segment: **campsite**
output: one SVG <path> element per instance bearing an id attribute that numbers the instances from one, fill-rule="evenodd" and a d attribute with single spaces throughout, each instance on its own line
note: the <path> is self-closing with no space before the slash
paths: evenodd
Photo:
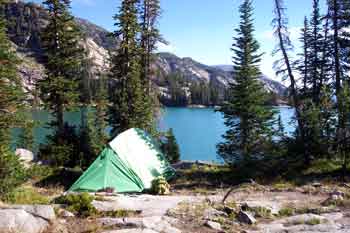
<path id="1" fill-rule="evenodd" d="M 61 0 L 0 0 L 0 233 L 350 233 L 350 0 Z"/>

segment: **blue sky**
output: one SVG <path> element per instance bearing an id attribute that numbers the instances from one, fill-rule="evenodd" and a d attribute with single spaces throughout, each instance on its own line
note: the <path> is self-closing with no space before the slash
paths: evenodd
<path id="1" fill-rule="evenodd" d="M 234 31 L 238 24 L 239 20 L 238 10 L 241 0 L 161 0 L 162 11 L 163 11 L 159 24 L 161 32 L 165 38 L 170 44 L 167 46 L 161 45 L 159 50 L 172 52 L 181 57 L 191 57 L 198 61 L 208 65 L 227 64 L 231 64 L 232 53 L 230 49 L 233 41 Z M 271 20 L 273 16 L 273 0 L 254 0 L 255 12 L 255 19 L 256 37 L 259 41 L 261 46 L 261 52 L 265 52 L 264 58 L 261 66 L 262 72 L 274 79 L 274 73 L 272 66 L 274 59 L 271 55 L 275 43 L 272 34 Z M 120 4 L 121 0 L 72 0 L 72 11 L 74 15 L 88 20 L 109 30 L 114 30 L 112 17 L 117 11 Z M 312 0 L 285 0 L 290 20 L 290 28 L 292 41 L 297 43 L 300 28 L 302 25 L 304 16 L 310 14 L 312 5 Z M 321 5 L 324 5 L 325 0 L 321 0 Z M 40 3 L 41 1 L 36 0 L 34 1 Z"/>

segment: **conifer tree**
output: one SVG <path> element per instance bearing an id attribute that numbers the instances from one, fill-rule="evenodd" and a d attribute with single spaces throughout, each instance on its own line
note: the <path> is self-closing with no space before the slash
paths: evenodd
<path id="1" fill-rule="evenodd" d="M 70 7 L 70 0 L 47 0 L 43 2 L 49 13 L 49 23 L 42 34 L 42 40 L 46 58 L 47 77 L 41 81 L 40 80 L 39 86 L 41 90 L 41 96 L 43 101 L 55 116 L 55 121 L 51 123 L 57 127 L 58 133 L 62 133 L 64 126 L 63 112 L 79 101 L 79 91 L 81 64 L 84 54 L 83 49 L 79 44 L 81 37 L 79 29 L 69 11 Z"/>
<path id="2" fill-rule="evenodd" d="M 141 64 L 142 70 L 141 77 L 143 81 L 143 84 L 146 88 L 149 93 L 151 86 L 151 78 L 152 72 L 151 65 L 154 60 L 156 47 L 158 42 L 162 42 L 164 41 L 160 34 L 158 27 L 157 29 L 158 20 L 160 16 L 161 12 L 160 7 L 160 0 L 141 0 L 140 5 L 140 10 L 139 10 L 141 18 L 140 26 L 141 32 L 140 44 L 142 52 L 141 57 Z"/>
<path id="3" fill-rule="evenodd" d="M 42 41 L 45 54 L 45 63 L 47 74 L 45 78 L 39 81 L 39 85 L 41 98 L 48 109 L 52 112 L 54 119 L 49 125 L 55 128 L 55 133 L 49 137 L 49 144 L 41 149 L 40 157 L 53 161 L 54 165 L 74 165 L 75 158 L 70 156 L 74 156 L 78 149 L 77 139 L 77 135 L 74 128 L 64 121 L 64 112 L 77 105 L 79 101 L 80 93 L 79 88 L 81 83 L 82 63 L 85 53 L 83 47 L 80 45 L 81 35 L 80 31 L 69 11 L 70 7 L 70 0 L 47 0 L 43 2 L 49 13 L 49 22 L 42 34 Z"/>
<path id="4" fill-rule="evenodd" d="M 140 128 L 146 130 L 153 126 L 153 122 L 149 121 L 150 117 L 149 104 L 144 104 L 145 99 L 144 88 L 142 84 L 140 60 L 140 56 L 141 50 L 138 41 L 138 36 L 140 32 L 140 27 L 138 21 L 138 7 L 137 9 L 138 0 L 123 0 L 118 14 L 113 18 L 117 21 L 115 25 L 119 28 L 113 34 L 115 38 L 121 39 L 119 46 L 116 52 L 112 57 L 111 82 L 109 93 L 109 97 L 111 104 L 109 108 L 109 123 L 112 128 L 112 136 L 114 136 L 121 132 L 130 128 Z"/>
<path id="5" fill-rule="evenodd" d="M 253 8 L 251 0 L 244 0 L 240 8 L 240 24 L 236 31 L 237 35 L 234 39 L 233 49 L 234 55 L 233 57 L 235 82 L 230 85 L 231 99 L 219 110 L 224 113 L 225 125 L 229 128 L 224 136 L 225 142 L 221 143 L 217 146 L 219 154 L 226 162 L 231 163 L 236 161 L 253 159 L 256 156 L 263 155 L 265 146 L 271 142 L 273 134 L 272 126 L 274 113 L 271 108 L 264 106 L 267 96 L 261 83 L 257 80 L 261 74 L 259 69 L 259 65 L 262 54 L 258 53 L 259 45 L 253 35 L 254 31 L 253 20 Z"/>
<path id="6" fill-rule="evenodd" d="M 17 65 L 20 61 L 11 47 L 10 42 L 6 34 L 6 29 L 5 22 L 0 15 L 0 143 L 1 141 L 0 150 L 0 198 L 3 198 L 6 194 L 10 192 L 17 186 L 24 182 L 25 178 L 24 169 L 16 155 L 10 150 L 11 135 L 10 129 L 19 125 L 18 112 L 22 110 L 23 95 L 20 78 L 17 72 Z M 4 1 L 0 0 L 0 8 L 3 8 Z"/>
<path id="7" fill-rule="evenodd" d="M 171 127 L 166 133 L 165 138 L 166 136 L 166 139 L 164 143 L 162 143 L 162 150 L 163 152 L 166 156 L 169 162 L 173 164 L 174 163 L 178 162 L 180 159 L 180 150 L 173 132 L 173 130 Z"/>
<path id="8" fill-rule="evenodd" d="M 23 97 L 22 86 L 20 78 L 17 72 L 17 64 L 20 62 L 14 51 L 11 47 L 8 37 L 7 39 L 5 22 L 0 15 L 0 141 L 4 144 L 9 145 L 10 141 L 10 129 L 17 125 L 19 122 L 18 113 L 23 107 Z M 0 1 L 0 7 L 2 7 L 4 3 L 3 1 Z"/>
<path id="9" fill-rule="evenodd" d="M 315 103 L 319 105 L 320 97 L 320 91 L 322 90 L 322 86 L 324 82 L 323 79 L 325 77 L 321 77 L 322 61 L 322 51 L 323 45 L 322 24 L 322 20 L 320 12 L 319 0 L 313 0 L 313 10 L 311 19 L 310 23 L 311 31 L 311 36 L 309 41 L 310 43 L 310 78 L 309 83 L 312 87 L 312 98 Z"/>
<path id="10" fill-rule="evenodd" d="M 332 36 L 331 45 L 332 43 L 332 57 L 334 61 L 334 68 L 332 72 L 333 76 L 333 84 L 335 88 L 335 92 L 337 101 L 336 105 L 338 118 L 336 136 L 337 152 L 344 157 L 346 141 L 347 135 L 346 136 L 347 128 L 347 99 L 343 97 L 349 92 L 343 88 L 349 81 L 349 75 L 348 75 L 350 67 L 349 53 L 350 47 L 350 36 L 346 29 L 350 24 L 350 3 L 346 0 L 328 0 L 329 14 L 328 16 L 331 22 Z"/>
<path id="11" fill-rule="evenodd" d="M 274 9 L 275 17 L 272 22 L 273 26 L 275 30 L 274 34 L 277 41 L 277 45 L 273 55 L 280 53 L 282 58 L 275 62 L 274 67 L 276 70 L 276 74 L 282 76 L 283 79 L 288 79 L 290 83 L 290 96 L 292 100 L 293 107 L 295 108 L 296 115 L 297 127 L 296 134 L 298 143 L 300 142 L 302 146 L 302 151 L 303 151 L 306 164 L 309 164 L 311 160 L 311 156 L 305 143 L 306 135 L 306 128 L 303 116 L 302 109 L 302 104 L 294 72 L 293 62 L 291 60 L 290 54 L 293 50 L 293 46 L 289 36 L 288 25 L 288 19 L 285 13 L 286 9 L 283 0 L 274 0 L 275 5 Z"/>
<path id="12" fill-rule="evenodd" d="M 147 130 L 154 135 L 156 134 L 156 123 L 154 118 L 159 110 L 157 107 L 158 105 L 158 97 L 152 86 L 152 77 L 154 74 L 154 70 L 152 70 L 151 65 L 154 61 L 156 56 L 155 51 L 157 47 L 157 43 L 164 41 L 160 34 L 158 27 L 157 29 L 158 20 L 161 14 L 160 4 L 160 0 L 141 0 L 139 9 L 140 19 L 140 31 L 141 29 L 140 41 L 141 57 L 140 55 L 141 75 L 140 73 L 144 92 L 145 120 L 150 123 Z"/>
<path id="13" fill-rule="evenodd" d="M 302 90 L 305 97 L 309 94 L 308 87 L 308 83 L 310 79 L 309 77 L 310 73 L 310 39 L 311 33 L 308 20 L 305 16 L 304 22 L 304 26 L 301 31 L 301 34 L 300 41 L 302 44 L 302 48 L 303 50 L 301 54 L 299 54 L 300 58 L 298 62 L 299 62 L 299 67 L 298 65 L 299 72 L 301 76 L 303 85 L 303 89 Z"/>

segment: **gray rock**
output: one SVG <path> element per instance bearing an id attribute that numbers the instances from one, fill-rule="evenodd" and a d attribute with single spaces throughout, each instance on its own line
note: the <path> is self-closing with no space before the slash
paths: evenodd
<path id="1" fill-rule="evenodd" d="M 34 216 L 33 214 L 29 213 L 23 209 L 1 209 L 0 212 L 0 232 L 5 232 L 28 233 L 41 233 L 45 231 L 49 225 L 48 221 L 47 221 L 40 217 Z"/>
<path id="2" fill-rule="evenodd" d="M 222 231 L 222 229 L 221 224 L 216 222 L 210 221 L 206 221 L 204 225 L 214 230 L 221 231 Z"/>
<path id="3" fill-rule="evenodd" d="M 160 216 L 152 216 L 154 217 L 134 218 L 102 218 L 98 219 L 98 222 L 104 226 L 115 227 L 132 227 L 138 229 L 147 229 L 152 230 L 157 232 L 168 233 L 181 233 L 181 231 L 174 227 L 168 222 L 170 218 L 164 218 Z M 175 222 L 172 218 L 171 221 Z"/>
<path id="4" fill-rule="evenodd" d="M 30 151 L 25 149 L 16 149 L 15 154 L 18 156 L 25 167 L 29 167 L 33 161 L 34 162 L 36 159 L 36 158 L 33 152 Z"/>
<path id="5" fill-rule="evenodd" d="M 92 204 L 97 210 L 101 212 L 114 211 L 118 209 L 120 209 L 118 204 L 117 202 L 107 201 L 98 201 L 94 200 L 92 203 Z"/>
<path id="6" fill-rule="evenodd" d="M 101 225 L 109 227 L 143 227 L 143 222 L 141 218 L 102 218 L 98 219 L 98 221 Z"/>
<path id="7" fill-rule="evenodd" d="M 251 225 L 255 224 L 258 221 L 252 216 L 253 215 L 247 212 L 241 211 L 240 211 L 237 217 L 238 220 L 243 223 Z"/>
<path id="8" fill-rule="evenodd" d="M 72 213 L 66 210 L 62 210 L 60 214 L 61 217 L 66 218 L 71 218 L 76 216 Z"/>
<path id="9" fill-rule="evenodd" d="M 145 217 L 147 218 L 143 218 L 143 225 L 145 228 L 154 230 L 159 232 L 170 233 L 181 233 L 181 231 L 174 227 L 162 217 Z"/>
<path id="10" fill-rule="evenodd" d="M 102 233 L 160 233 L 149 229 L 140 229 L 134 228 L 136 229 L 127 229 L 119 230 L 105 231 Z"/>
<path id="11" fill-rule="evenodd" d="M 22 209 L 27 212 L 31 214 L 35 217 L 38 217 L 43 219 L 47 221 L 52 221 L 56 219 L 56 215 L 53 207 L 49 205 L 14 205 L 9 207 L 12 209 Z"/>
<path id="12" fill-rule="evenodd" d="M 257 200 L 253 201 L 247 201 L 243 203 L 241 203 L 241 206 L 249 209 L 250 208 L 257 208 L 262 207 L 267 209 L 270 210 L 271 214 L 277 215 L 281 209 L 281 204 L 275 201 L 268 201 L 260 200 Z"/>
<path id="13" fill-rule="evenodd" d="M 228 214 L 225 212 L 217 210 L 211 207 L 207 209 L 206 209 L 203 214 L 204 219 L 208 220 L 212 220 L 217 217 L 228 217 Z"/>

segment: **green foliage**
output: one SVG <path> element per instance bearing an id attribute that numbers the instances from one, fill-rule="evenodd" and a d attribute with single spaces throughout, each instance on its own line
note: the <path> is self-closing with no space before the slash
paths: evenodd
<path id="1" fill-rule="evenodd" d="M 0 198 L 3 198 L 7 194 L 12 192 L 16 187 L 20 185 L 26 181 L 26 174 L 23 166 L 19 160 L 19 157 L 9 150 L 9 148 L 4 145 L 0 145 Z"/>
<path id="2" fill-rule="evenodd" d="M 279 213 L 278 214 L 279 217 L 289 217 L 295 215 L 295 210 L 296 209 L 287 207 L 285 208 L 280 209 Z"/>
<path id="3" fill-rule="evenodd" d="M 97 214 L 97 212 L 96 208 L 91 204 L 94 199 L 95 198 L 87 193 L 82 193 L 80 194 L 71 194 L 57 198 L 54 202 L 58 204 L 63 204 L 67 205 L 67 209 L 72 212 L 78 215 L 79 216 L 84 217 L 93 216 Z"/>
<path id="4" fill-rule="evenodd" d="M 53 174 L 55 170 L 52 167 L 44 165 L 33 164 L 33 165 L 28 168 L 26 172 L 28 175 L 30 179 L 36 180 L 40 180 L 47 177 L 52 175 Z"/>
<path id="5" fill-rule="evenodd" d="M 234 67 L 235 83 L 230 84 L 230 100 L 219 109 L 224 114 L 225 124 L 229 129 L 224 136 L 225 142 L 218 144 L 217 148 L 220 155 L 226 162 L 231 163 L 252 159 L 261 156 L 271 143 L 273 134 L 272 128 L 274 112 L 271 108 L 265 106 L 266 100 L 266 94 L 262 85 L 258 80 L 260 75 L 259 66 L 262 54 L 258 54 L 259 45 L 253 36 L 254 32 L 253 21 L 253 8 L 251 0 L 245 0 L 240 7 L 240 24 L 236 31 L 237 35 L 234 39 L 233 49 L 234 53 L 233 59 L 234 63 Z"/>
<path id="6" fill-rule="evenodd" d="M 65 111 L 69 110 L 76 105 L 80 98 L 79 86 L 81 82 L 82 63 L 85 55 L 84 49 L 79 44 L 81 37 L 79 29 L 69 11 L 70 5 L 70 1 L 60 0 L 47 0 L 43 2 L 49 13 L 49 21 L 41 36 L 47 73 L 46 77 L 39 81 L 38 86 L 40 90 L 41 98 L 45 105 L 53 114 L 55 118 L 49 125 L 55 129 L 54 136 L 48 137 L 48 145 L 41 149 L 41 157 L 50 161 L 56 166 L 71 164 L 76 151 L 76 134 L 72 128 L 65 123 L 63 115 Z"/>
<path id="7" fill-rule="evenodd" d="M 114 211 L 109 211 L 98 214 L 102 217 L 120 218 L 127 218 L 136 216 L 140 214 L 140 211 L 128 210 L 123 209 L 119 209 Z"/>
<path id="8" fill-rule="evenodd" d="M 142 51 L 138 42 L 138 36 L 140 32 L 140 26 L 138 23 L 138 15 L 137 0 L 123 0 L 118 14 L 114 16 L 118 30 L 113 33 L 114 38 L 121 39 L 118 49 L 111 60 L 112 65 L 111 72 L 111 80 L 109 90 L 109 99 L 111 103 L 109 107 L 109 123 L 112 128 L 112 136 L 115 136 L 119 133 L 131 128 L 139 128 L 153 133 L 154 127 L 152 101 L 149 91 L 142 77 L 142 68 L 140 64 L 140 55 Z"/>
<path id="9" fill-rule="evenodd" d="M 18 188 L 6 195 L 4 201 L 11 204 L 30 205 L 45 205 L 50 204 L 50 200 L 46 195 L 42 195 L 32 188 Z"/>
<path id="10" fill-rule="evenodd" d="M 10 42 L 6 34 L 6 24 L 3 20 L 0 14 L 0 81 L 0 142 L 3 144 L 9 145 L 10 141 L 10 129 L 14 127 L 19 126 L 20 121 L 18 113 L 23 107 L 23 100 L 24 95 L 22 89 L 21 80 L 17 72 L 17 66 L 20 62 L 14 51 L 11 47 Z M 2 8 L 2 3 L 0 3 L 0 8 Z"/>
<path id="11" fill-rule="evenodd" d="M 40 160 L 49 162 L 53 166 L 57 167 L 62 166 L 74 167 L 78 165 L 79 166 L 81 165 L 81 161 L 79 150 L 79 138 L 77 135 L 76 128 L 65 123 L 63 130 L 59 132 L 57 131 L 55 135 L 51 136 L 48 136 L 48 143 L 45 145 L 41 145 L 38 156 Z"/>
<path id="12" fill-rule="evenodd" d="M 259 218 L 263 218 L 268 219 L 272 217 L 271 210 L 267 208 L 260 206 L 256 206 L 258 207 L 243 207 L 241 208 L 245 211 L 248 211 L 254 213 L 255 217 Z"/>
<path id="13" fill-rule="evenodd" d="M 32 151 L 34 147 L 34 138 L 33 129 L 35 125 L 34 121 L 28 120 L 23 120 L 25 121 L 23 127 L 22 125 L 21 132 L 19 137 L 19 141 L 17 143 L 17 147 L 19 148 L 23 148 Z"/>
<path id="14" fill-rule="evenodd" d="M 313 218 L 308 220 L 304 223 L 307 225 L 318 225 L 322 223 L 320 219 L 318 218 Z"/>
<path id="15" fill-rule="evenodd" d="M 166 137 L 165 142 L 162 142 L 161 148 L 162 150 L 169 162 L 173 164 L 174 163 L 178 162 L 180 159 L 180 152 L 179 147 L 178 145 L 172 129 L 169 129 L 165 137 Z"/>
<path id="16" fill-rule="evenodd" d="M 96 112 L 91 109 L 81 109 L 82 121 L 82 126 L 79 132 L 79 147 L 81 156 L 80 161 L 81 159 L 81 166 L 85 168 L 89 166 L 97 157 L 98 153 L 102 151 L 107 141 L 107 136 L 104 132 L 105 128 L 102 129 L 104 122 L 97 119 L 98 115 Z M 103 125 L 97 125 L 102 123 Z"/>
<path id="17" fill-rule="evenodd" d="M 152 181 L 151 192 L 156 195 L 168 195 L 170 192 L 170 186 L 167 181 L 164 177 L 158 177 Z"/>

